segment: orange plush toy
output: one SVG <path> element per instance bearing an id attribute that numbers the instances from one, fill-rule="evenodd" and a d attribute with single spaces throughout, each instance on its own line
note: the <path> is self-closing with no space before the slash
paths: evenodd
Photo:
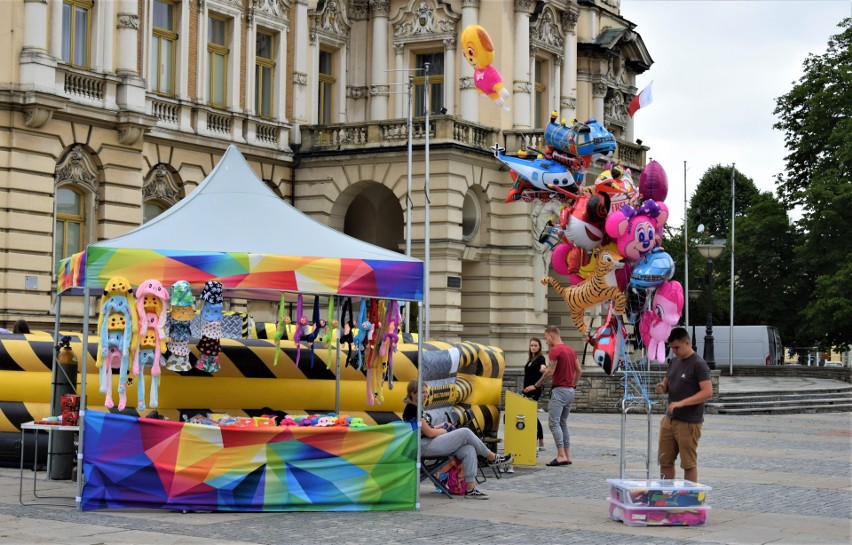
<path id="1" fill-rule="evenodd" d="M 494 46 L 486 30 L 478 25 L 469 25 L 463 31 L 461 37 L 462 50 L 465 58 L 474 69 L 474 83 L 479 91 L 491 98 L 499 107 L 503 107 L 510 93 L 504 86 L 502 78 L 499 72 L 492 64 L 494 57 Z"/>

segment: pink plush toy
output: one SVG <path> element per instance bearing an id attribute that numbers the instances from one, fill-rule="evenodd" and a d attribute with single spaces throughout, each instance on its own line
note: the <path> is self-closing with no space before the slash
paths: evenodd
<path id="1" fill-rule="evenodd" d="M 632 262 L 638 261 L 661 243 L 662 230 L 668 217 L 668 207 L 663 203 L 658 203 L 652 200 L 646 200 L 637 210 L 626 204 L 620 209 L 610 214 L 606 220 L 606 231 L 608 235 L 617 241 L 618 250 L 625 259 Z"/>
<path id="2" fill-rule="evenodd" d="M 652 309 L 644 311 L 640 318 L 640 335 L 647 349 L 648 359 L 652 361 L 664 362 L 666 358 L 665 349 L 665 343 L 673 328 L 679 320 L 683 309 L 684 301 L 683 289 L 680 283 L 676 281 L 667 281 L 658 288 L 654 296 Z"/>

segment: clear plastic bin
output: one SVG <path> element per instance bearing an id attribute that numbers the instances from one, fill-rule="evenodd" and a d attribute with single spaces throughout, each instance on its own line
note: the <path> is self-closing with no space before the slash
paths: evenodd
<path id="1" fill-rule="evenodd" d="M 706 495 L 712 488 L 708 486 L 684 480 L 644 479 L 608 479 L 610 486 L 610 498 L 626 505 L 653 507 L 686 507 L 701 506 L 705 504 Z"/>
<path id="2" fill-rule="evenodd" d="M 611 498 L 607 498 L 611 520 L 621 521 L 627 526 L 699 526 L 705 524 L 709 506 L 696 506 L 691 508 L 673 507 L 651 507 L 625 504 Z"/>

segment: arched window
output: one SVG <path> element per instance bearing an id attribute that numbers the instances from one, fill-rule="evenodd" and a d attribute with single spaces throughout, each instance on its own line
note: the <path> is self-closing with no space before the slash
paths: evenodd
<path id="1" fill-rule="evenodd" d="M 156 201 L 150 201 L 143 204 L 143 215 L 142 222 L 143 224 L 155 218 L 164 212 L 168 208 L 160 203 Z"/>
<path id="2" fill-rule="evenodd" d="M 55 221 L 54 254 L 56 262 L 83 250 L 85 234 L 85 198 L 80 191 L 67 187 L 61 187 L 56 190 L 56 214 Z"/>

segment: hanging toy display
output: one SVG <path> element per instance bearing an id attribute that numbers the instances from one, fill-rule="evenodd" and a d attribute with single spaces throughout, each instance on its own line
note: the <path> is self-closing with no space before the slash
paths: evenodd
<path id="1" fill-rule="evenodd" d="M 357 323 L 359 328 L 357 333 L 354 337 L 353 341 L 357 362 L 357 369 L 362 370 L 364 363 L 364 352 L 366 348 L 367 335 L 371 333 L 372 325 L 367 319 L 367 309 L 368 301 L 366 298 L 362 298 L 360 305 Z"/>
<path id="2" fill-rule="evenodd" d="M 393 389 L 393 354 L 397 351 L 397 347 L 399 340 L 398 327 L 402 319 L 397 301 L 392 300 L 388 306 L 387 314 L 385 319 L 386 331 L 382 337 L 380 353 L 386 360 L 385 372 L 382 374 L 386 375 L 389 389 Z"/>
<path id="3" fill-rule="evenodd" d="M 325 320 L 320 317 L 319 296 L 315 295 L 311 325 L 309 326 L 310 330 L 304 337 L 308 345 L 310 353 L 310 365 L 313 369 L 315 359 L 314 344 L 316 340 L 323 332 L 326 327 L 327 323 Z"/>
<path id="4" fill-rule="evenodd" d="M 134 305 L 132 288 L 128 280 L 122 277 L 113 277 L 108 282 L 101 300 L 98 330 L 99 338 L 96 365 L 100 370 L 99 376 L 100 380 L 99 391 L 106 394 L 105 407 L 111 408 L 115 406 L 112 396 L 112 370 L 119 370 L 119 381 L 118 386 L 119 400 L 118 409 L 123 411 L 126 406 L 127 377 L 130 353 L 135 349 L 137 341 L 138 321 Z"/>
<path id="5" fill-rule="evenodd" d="M 285 294 L 281 293 L 280 299 L 276 331 L 274 335 L 275 347 L 275 353 L 273 361 L 273 365 L 277 366 L 280 352 L 280 344 L 282 339 L 287 339 L 287 327 L 290 323 L 290 317 L 285 314 Z"/>
<path id="6" fill-rule="evenodd" d="M 334 314 L 334 297 L 330 295 L 328 302 L 328 308 L 327 313 L 328 319 L 326 323 L 327 325 L 325 333 L 321 339 L 321 342 L 327 347 L 327 352 L 326 365 L 327 369 L 331 369 L 332 351 L 332 344 L 334 335 L 334 331 L 338 326 L 339 324 L 337 320 L 333 318 Z"/>
<path id="7" fill-rule="evenodd" d="M 149 367 L 152 379 L 149 404 L 151 408 L 157 408 L 159 378 L 162 364 L 162 354 L 165 350 L 165 341 L 166 307 L 170 297 L 169 292 L 164 288 L 159 280 L 153 279 L 147 279 L 137 289 L 135 294 L 137 302 L 137 313 L 139 320 L 139 343 L 134 351 L 133 366 L 133 373 L 138 379 L 137 391 L 138 395 L 137 409 L 143 412 L 146 408 L 144 400 L 145 388 L 144 369 Z"/>
<path id="8" fill-rule="evenodd" d="M 347 297 L 342 305 L 341 312 L 340 321 L 342 325 L 342 333 L 339 338 L 340 345 L 347 344 L 348 350 L 345 366 L 353 365 L 353 359 L 354 331 L 356 324 L 353 320 L 352 302 L 351 297 Z"/>
<path id="9" fill-rule="evenodd" d="M 214 373 L 220 370 L 219 357 L 221 350 L 220 340 L 221 336 L 221 324 L 223 309 L 222 283 L 210 279 L 204 285 L 200 297 L 203 302 L 201 312 L 203 323 L 201 329 L 201 336 L 197 346 L 200 353 L 196 368 L 209 373 Z"/>
<path id="10" fill-rule="evenodd" d="M 308 326 L 307 318 L 303 314 L 303 295 L 299 294 L 297 298 L 297 309 L 296 322 L 293 339 L 295 345 L 296 353 L 295 365 L 298 367 L 300 361 L 301 347 L 301 340 L 306 333 L 306 329 Z"/>
<path id="11" fill-rule="evenodd" d="M 191 320 L 195 316 L 194 299 L 190 284 L 184 280 L 179 280 L 174 283 L 171 289 L 169 314 L 166 320 L 168 335 L 168 356 L 166 362 L 166 368 L 176 372 L 185 372 L 191 369 L 189 358 L 190 353 L 189 342 L 191 335 Z"/>
<path id="12" fill-rule="evenodd" d="M 381 383 L 381 366 L 376 357 L 376 338 L 380 329 L 381 325 L 379 320 L 380 312 L 379 308 L 380 302 L 375 299 L 371 301 L 369 308 L 369 328 L 364 342 L 365 350 L 366 373 L 367 405 L 371 406 L 382 402 Z"/>
<path id="13" fill-rule="evenodd" d="M 474 84 L 479 91 L 489 97 L 499 107 L 503 107 L 510 94 L 509 90 L 505 88 L 502 77 L 497 69 L 492 65 L 495 50 L 492 40 L 484 27 L 477 25 L 467 25 L 461 35 L 461 45 L 464 57 L 474 69 Z"/>

